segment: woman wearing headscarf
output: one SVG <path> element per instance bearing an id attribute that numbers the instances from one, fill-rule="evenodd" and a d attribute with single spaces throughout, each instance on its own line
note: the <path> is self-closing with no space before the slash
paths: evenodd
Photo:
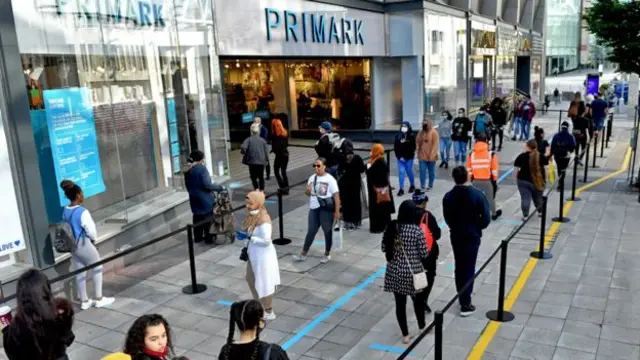
<path id="1" fill-rule="evenodd" d="M 395 207 L 390 187 L 389 174 L 386 163 L 384 159 L 384 147 L 380 144 L 373 144 L 371 151 L 371 157 L 367 166 L 366 175 L 367 173 L 367 183 L 369 202 L 370 233 L 382 233 L 385 229 L 391 220 L 391 216 L 395 211 Z"/>
<path id="2" fill-rule="evenodd" d="M 342 218 L 346 230 L 351 231 L 360 227 L 362 216 L 361 198 L 362 184 L 362 173 L 366 172 L 366 167 L 361 157 L 354 153 L 353 149 L 346 149 L 344 153 L 345 157 L 345 161 L 340 163 L 338 171 L 341 175 L 338 181 L 338 187 L 342 202 Z"/>
<path id="3" fill-rule="evenodd" d="M 425 306 L 424 291 L 415 289 L 413 281 L 413 275 L 424 271 L 422 263 L 428 258 L 428 252 L 424 233 L 416 222 L 417 207 L 412 200 L 405 200 L 400 206 L 397 219 L 391 222 L 384 233 L 381 247 L 387 261 L 384 283 L 384 291 L 393 293 L 395 298 L 397 320 L 403 336 L 403 343 L 408 344 L 411 340 L 408 329 L 406 315 L 406 308 L 407 296 L 411 297 L 420 332 L 425 328 Z"/>
<path id="4" fill-rule="evenodd" d="M 404 121 L 401 126 L 400 130 L 396 135 L 394 143 L 394 150 L 397 160 L 397 165 L 399 173 L 399 186 L 400 188 L 397 195 L 402 197 L 404 194 L 404 185 L 405 175 L 408 176 L 410 184 L 409 193 L 413 193 L 415 189 L 415 184 L 413 167 L 416 147 L 416 140 L 409 122 Z"/>
<path id="5" fill-rule="evenodd" d="M 272 300 L 272 296 L 275 292 L 276 286 L 280 285 L 280 277 L 277 253 L 272 242 L 272 230 L 271 219 L 265 207 L 265 194 L 259 191 L 253 191 L 246 195 L 245 202 L 248 213 L 243 223 L 242 228 L 248 233 L 247 249 L 248 259 L 246 277 L 247 282 L 254 298 L 261 301 L 265 310 L 265 319 L 273 321 L 276 317 L 273 311 Z"/>

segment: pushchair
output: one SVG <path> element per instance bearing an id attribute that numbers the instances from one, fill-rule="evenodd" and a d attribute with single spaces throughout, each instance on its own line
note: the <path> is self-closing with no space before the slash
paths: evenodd
<path id="1" fill-rule="evenodd" d="M 231 201 L 231 197 L 228 190 L 225 189 L 217 193 L 213 214 L 213 219 L 210 231 L 211 234 L 216 236 L 216 241 L 222 235 L 227 239 L 229 243 L 233 243 L 235 240 L 235 215 L 233 212 L 233 207 Z"/>

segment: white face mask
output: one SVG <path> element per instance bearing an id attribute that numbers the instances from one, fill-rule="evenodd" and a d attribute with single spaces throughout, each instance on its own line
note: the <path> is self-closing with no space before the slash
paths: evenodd
<path id="1" fill-rule="evenodd" d="M 249 213 L 251 216 L 255 216 L 259 214 L 260 210 L 258 209 L 254 210 L 250 210 Z"/>
<path id="2" fill-rule="evenodd" d="M 401 126 L 401 132 L 404 133 L 408 132 L 408 128 L 403 126 L 402 128 Z"/>

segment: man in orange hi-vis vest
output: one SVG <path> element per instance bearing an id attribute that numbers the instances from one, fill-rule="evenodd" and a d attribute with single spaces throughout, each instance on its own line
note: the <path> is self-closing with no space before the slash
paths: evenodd
<path id="1" fill-rule="evenodd" d="M 497 189 L 497 184 L 499 169 L 499 160 L 497 155 L 489 151 L 489 146 L 486 135 L 480 133 L 476 138 L 476 142 L 474 146 L 472 154 L 467 158 L 467 170 L 469 174 L 469 179 L 478 190 L 482 191 L 485 195 L 489 204 L 492 216 L 492 220 L 495 220 L 502 215 L 502 210 L 496 209 L 495 200 L 495 193 Z"/>

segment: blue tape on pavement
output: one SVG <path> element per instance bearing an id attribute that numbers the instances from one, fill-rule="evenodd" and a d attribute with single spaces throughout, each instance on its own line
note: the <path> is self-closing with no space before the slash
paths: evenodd
<path id="1" fill-rule="evenodd" d="M 498 221 L 509 224 L 516 225 L 520 225 L 522 224 L 522 220 L 515 219 L 511 218 L 501 218 L 496 221 Z"/>
<path id="2" fill-rule="evenodd" d="M 385 352 L 402 354 L 405 350 L 405 349 L 379 344 L 373 344 L 369 345 L 370 349 L 383 351 Z M 409 353 L 411 355 L 415 355 L 413 351 Z"/>
<path id="3" fill-rule="evenodd" d="M 323 245 L 324 247 L 325 243 L 324 241 L 315 241 L 314 240 L 313 245 Z"/>
<path id="4" fill-rule="evenodd" d="M 337 310 L 339 309 L 358 293 L 371 284 L 378 278 L 384 275 L 385 271 L 385 267 L 383 267 L 364 281 L 361 283 L 335 302 L 321 314 L 308 324 L 291 338 L 282 345 L 282 348 L 286 351 L 299 341 L 311 331 L 319 324 L 333 314 Z"/>
<path id="5" fill-rule="evenodd" d="M 273 204 L 277 203 L 277 200 L 265 200 L 265 203 L 268 204 Z"/>
<path id="6" fill-rule="evenodd" d="M 511 174 L 513 173 L 514 169 L 513 167 L 512 167 L 500 176 L 498 180 L 498 183 L 500 183 Z"/>
<path id="7" fill-rule="evenodd" d="M 224 306 L 230 306 L 234 303 L 233 302 L 224 300 L 219 300 L 215 302 L 218 304 Z"/>
<path id="8" fill-rule="evenodd" d="M 455 265 L 448 265 L 444 267 L 446 270 L 455 270 Z"/>

